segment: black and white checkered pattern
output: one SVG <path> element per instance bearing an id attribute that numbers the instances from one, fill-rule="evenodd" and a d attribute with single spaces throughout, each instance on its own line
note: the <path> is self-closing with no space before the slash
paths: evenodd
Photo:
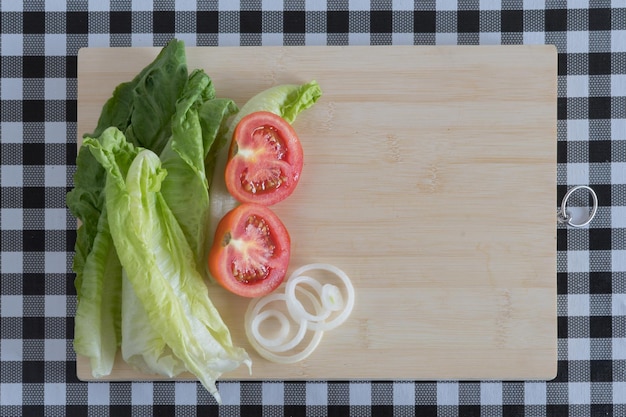
<path id="1" fill-rule="evenodd" d="M 123 2 L 40 0 L 27 1 L 1 0 L 0 45 L 1 238 L 0 323 L 0 416 L 110 415 L 115 416 L 166 415 L 392 415 L 507 416 L 626 415 L 626 2 L 619 0 L 544 0 L 387 1 L 246 0 L 234 1 L 166 0 Z M 579 230 L 558 225 L 558 377 L 550 382 L 426 382 L 404 381 L 374 382 L 223 382 L 218 385 L 225 404 L 219 408 L 209 394 L 197 383 L 83 383 L 77 380 L 72 342 L 75 295 L 71 265 L 76 223 L 65 207 L 65 193 L 71 188 L 76 156 L 76 55 L 79 48 L 89 46 L 162 46 L 175 35 L 191 46 L 270 45 L 459 44 L 555 44 L 558 50 L 558 202 L 572 185 L 590 185 L 598 195 L 600 208 L 592 224 Z"/>

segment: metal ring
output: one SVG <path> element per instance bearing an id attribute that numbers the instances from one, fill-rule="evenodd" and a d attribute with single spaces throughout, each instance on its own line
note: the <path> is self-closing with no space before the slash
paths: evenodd
<path id="1" fill-rule="evenodd" d="M 570 189 L 565 195 L 562 201 L 560 210 L 558 214 L 558 219 L 560 223 L 565 223 L 573 227 L 583 227 L 589 224 L 596 214 L 598 207 L 598 199 L 596 194 L 593 189 L 587 186 L 577 186 Z M 593 204 L 588 219 L 581 223 L 573 223 L 571 215 L 567 211 L 567 202 L 571 195 L 576 191 L 582 189 L 586 189 L 591 195 L 593 200 Z"/>

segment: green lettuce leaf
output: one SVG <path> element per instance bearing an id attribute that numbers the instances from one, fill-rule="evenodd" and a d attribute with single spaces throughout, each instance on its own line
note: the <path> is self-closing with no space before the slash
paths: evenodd
<path id="1" fill-rule="evenodd" d="M 317 82 L 314 80 L 308 83 L 299 85 L 286 84 L 274 86 L 259 93 L 248 100 L 241 109 L 235 118 L 231 121 L 229 130 L 227 134 L 229 141 L 235 128 L 241 119 L 251 113 L 259 111 L 268 111 L 278 115 L 291 124 L 295 122 L 297 116 L 303 111 L 309 108 L 315 104 L 322 94 L 321 88 Z"/>
<path id="2" fill-rule="evenodd" d="M 161 51 L 152 63 L 144 68 L 132 81 L 120 84 L 114 91 L 112 96 L 104 105 L 95 132 L 84 137 L 98 138 L 107 128 L 113 126 L 133 134 L 132 122 L 135 121 L 143 126 L 134 136 L 136 145 L 161 147 L 171 134 L 167 131 L 175 106 L 176 98 L 187 80 L 187 70 L 184 44 L 180 41 L 173 40 Z M 104 208 L 104 184 L 105 172 L 101 165 L 97 163 L 89 150 L 81 146 L 78 153 L 74 178 L 74 188 L 66 195 L 66 203 L 71 212 L 80 222 L 77 232 L 72 270 L 76 273 L 75 284 L 78 303 L 82 296 L 83 280 L 87 279 L 86 288 L 97 288 L 100 284 L 96 283 L 101 277 L 84 273 L 87 263 L 97 261 L 88 259 L 92 251 L 96 250 L 101 256 L 102 250 L 94 247 L 96 240 L 105 242 L 107 238 L 98 238 L 99 233 L 107 234 L 108 223 L 101 219 Z M 96 268 L 93 264 L 88 271 L 99 273 L 103 266 Z M 83 318 L 79 316 L 78 325 Z"/>
<path id="3" fill-rule="evenodd" d="M 74 266 L 77 272 L 75 283 L 78 293 L 75 320 L 74 349 L 79 354 L 89 358 L 93 375 L 99 378 L 111 372 L 117 350 L 121 342 L 121 314 L 122 268 L 115 249 L 109 228 L 107 210 L 104 204 L 104 191 L 96 188 L 97 184 L 105 184 L 104 170 L 94 169 L 98 164 L 95 159 L 84 157 L 89 150 L 86 146 L 82 155 L 79 158 L 79 169 L 83 169 L 86 173 L 101 176 L 90 180 L 84 175 L 78 176 L 75 191 L 68 197 L 72 205 L 72 210 L 87 221 L 79 229 L 76 246 L 77 254 L 74 260 Z M 87 138 L 85 142 L 106 143 L 118 164 L 126 170 L 137 153 L 136 149 L 128 143 L 116 140 L 115 132 L 112 128 L 97 139 Z M 93 160 L 93 166 L 84 166 L 85 160 Z M 93 224 L 95 218 L 97 223 Z"/>
<path id="4" fill-rule="evenodd" d="M 161 187 L 164 179 L 167 175 L 158 156 L 150 150 L 141 150 L 125 173 L 124 167 L 119 165 L 114 150 L 120 148 L 108 141 L 87 141 L 94 155 L 107 171 L 107 176 L 105 188 L 109 225 L 118 256 L 136 295 L 147 315 L 147 323 L 165 343 L 174 355 L 184 363 L 186 369 L 193 373 L 219 402 L 219 396 L 215 383 L 221 375 L 245 363 L 250 366 L 250 359 L 243 349 L 233 346 L 229 331 L 209 298 L 206 285 L 201 274 L 196 269 L 194 255 L 181 228 L 161 193 Z M 119 141 L 124 141 L 123 135 L 113 127 L 112 137 Z"/>
<path id="5" fill-rule="evenodd" d="M 220 150 L 224 149 L 226 144 L 225 135 L 228 130 L 231 116 L 236 115 L 239 109 L 232 99 L 218 98 L 206 102 L 202 105 L 199 111 L 201 125 L 205 140 L 205 170 L 210 187 L 212 183 L 214 170 L 218 155 Z"/>
<path id="6" fill-rule="evenodd" d="M 66 195 L 66 202 L 70 211 L 81 223 L 77 230 L 77 234 L 75 246 L 75 255 L 73 261 L 73 269 L 76 275 L 74 284 L 78 295 L 80 297 L 84 269 L 90 252 L 92 251 L 94 242 L 98 233 L 98 226 L 104 205 L 104 194 L 105 172 L 88 150 L 81 147 L 77 157 L 77 166 L 74 178 L 74 188 Z"/>
<path id="7" fill-rule="evenodd" d="M 122 327 L 121 351 L 124 361 L 136 369 L 144 373 L 161 375 L 172 378 L 186 370 L 183 362 L 175 356 L 165 341 L 149 323 L 149 316 L 133 289 L 125 270 L 122 277 Z"/>
<path id="8" fill-rule="evenodd" d="M 73 344 L 75 351 L 79 354 L 89 358 L 93 376 L 97 378 L 110 374 L 121 339 L 121 265 L 116 253 L 111 236 L 108 230 L 106 209 L 100 217 L 99 227 L 100 231 L 96 236 L 92 249 L 86 259 L 83 276 L 88 278 L 81 281 L 80 291 L 81 296 L 77 303 L 75 317 L 74 339 Z"/>
<path id="9" fill-rule="evenodd" d="M 188 79 L 184 43 L 173 39 L 160 52 L 156 58 L 131 81 L 119 85 L 114 91 L 112 96 L 104 105 L 97 125 L 93 133 L 84 136 L 98 139 L 108 127 L 115 127 L 132 137 L 131 141 L 137 146 L 143 146 L 155 150 L 163 147 L 171 135 L 169 129 L 177 98 Z M 66 203 L 71 212 L 81 223 L 77 231 L 73 269 L 76 274 L 75 286 L 80 300 L 84 268 L 95 241 L 104 204 L 103 196 L 105 172 L 101 165 L 96 162 L 90 151 L 81 146 L 78 153 L 76 171 L 74 177 L 74 188 L 66 195 Z M 137 127 L 133 129 L 133 123 L 139 123 Z"/>
<path id="10" fill-rule="evenodd" d="M 190 75 L 189 80 L 176 105 L 176 110 L 171 123 L 172 135 L 160 155 L 163 167 L 169 173 L 163 182 L 161 192 L 167 203 L 182 229 L 189 244 L 195 255 L 195 263 L 204 277 L 208 276 L 206 256 L 212 239 L 206 226 L 209 220 L 209 179 L 212 175 L 213 171 L 207 177 L 206 164 L 214 159 L 219 145 L 216 141 L 217 134 L 223 130 L 227 119 L 238 110 L 232 99 L 209 99 L 214 90 L 210 79 L 204 72 L 197 70 Z"/>
<path id="11" fill-rule="evenodd" d="M 188 72 L 184 42 L 177 40 L 172 40 L 162 49 L 155 59 L 130 81 L 123 83 L 116 87 L 111 98 L 104 105 L 95 131 L 87 136 L 96 137 L 101 135 L 103 131 L 110 127 L 115 127 L 124 133 L 128 141 L 138 146 L 150 149 L 157 153 L 161 152 L 171 135 L 171 118 L 176 108 L 176 102 L 187 82 Z"/>

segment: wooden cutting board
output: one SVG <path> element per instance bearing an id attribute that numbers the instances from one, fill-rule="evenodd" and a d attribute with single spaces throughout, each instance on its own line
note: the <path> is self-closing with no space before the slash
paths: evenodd
<path id="1" fill-rule="evenodd" d="M 341 327 L 325 334 L 318 349 L 307 360 L 293 365 L 277 365 L 260 358 L 249 345 L 243 331 L 243 317 L 248 301 L 211 287 L 211 296 L 230 329 L 235 343 L 247 349 L 253 358 L 252 376 L 242 367 L 222 379 L 462 379 L 551 379 L 557 374 L 556 275 L 556 138 L 557 52 L 552 46 L 366 46 L 360 47 L 275 47 L 187 48 L 189 69 L 202 68 L 212 77 L 219 96 L 233 98 L 240 106 L 257 92 L 277 84 L 318 81 L 324 91 L 321 99 L 295 121 L 306 156 L 300 186 L 290 198 L 274 207 L 290 231 L 293 243 L 291 269 L 313 262 L 329 262 L 348 272 L 356 288 L 356 306 L 349 320 Z M 78 134 L 93 130 L 102 106 L 118 83 L 129 80 L 156 56 L 159 48 L 87 48 L 78 53 Z M 144 380 L 156 377 L 136 372 L 119 360 L 109 380 Z M 87 359 L 77 358 L 78 377 L 84 380 L 93 380 Z"/>

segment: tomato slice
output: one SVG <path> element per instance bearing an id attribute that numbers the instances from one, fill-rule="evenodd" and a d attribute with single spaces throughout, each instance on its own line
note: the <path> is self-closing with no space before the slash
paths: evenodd
<path id="1" fill-rule="evenodd" d="M 226 289 L 238 295 L 246 297 L 258 297 L 270 293 L 282 283 L 286 274 L 290 257 L 290 237 L 286 228 L 276 214 L 268 207 L 252 203 L 245 203 L 238 206 L 226 214 L 218 224 L 213 244 L 209 253 L 208 264 L 211 275 Z"/>
<path id="2" fill-rule="evenodd" d="M 241 202 L 250 202 L 270 206 L 283 200 L 293 193 L 299 180 L 303 165 L 303 150 L 299 139 L 291 124 L 276 114 L 265 111 L 260 111 L 249 114 L 242 118 L 235 129 L 230 147 L 229 156 L 225 171 L 226 186 L 233 197 Z"/>

